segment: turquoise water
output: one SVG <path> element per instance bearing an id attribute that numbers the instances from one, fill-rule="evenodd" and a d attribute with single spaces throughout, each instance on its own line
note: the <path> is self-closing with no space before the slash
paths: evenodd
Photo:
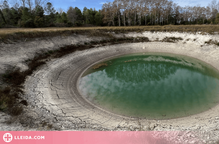
<path id="1" fill-rule="evenodd" d="M 182 117 L 191 115 L 203 112 L 218 104 L 219 98 L 219 74 L 214 68 L 202 62 L 192 58 L 178 55 L 152 53 L 138 54 L 126 55 L 102 62 L 91 67 L 84 73 L 79 82 L 79 89 L 84 97 L 93 103 L 111 112 L 125 116 L 136 117 L 151 119 L 168 119 Z"/>

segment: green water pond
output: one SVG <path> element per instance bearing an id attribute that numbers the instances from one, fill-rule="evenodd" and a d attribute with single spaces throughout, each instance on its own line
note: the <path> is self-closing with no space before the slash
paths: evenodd
<path id="1" fill-rule="evenodd" d="M 107 60 L 94 65 L 87 69 L 79 80 L 78 86 L 79 90 L 83 97 L 90 101 L 94 104 L 110 112 L 121 115 L 131 117 L 136 117 L 150 119 L 169 119 L 189 116 L 203 112 L 217 105 L 219 101 L 219 74 L 217 70 L 211 66 L 203 62 L 196 59 L 184 56 L 178 55 L 158 53 L 140 53 L 134 54 L 126 55 Z"/>

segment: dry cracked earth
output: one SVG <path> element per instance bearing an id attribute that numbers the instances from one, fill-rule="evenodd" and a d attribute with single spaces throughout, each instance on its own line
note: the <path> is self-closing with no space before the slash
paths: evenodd
<path id="1" fill-rule="evenodd" d="M 70 53 L 60 58 L 52 59 L 35 71 L 32 75 L 27 77 L 24 86 L 25 94 L 21 96 L 30 104 L 25 108 L 21 116 L 17 117 L 12 117 L 0 112 L 1 117 L 0 122 L 0 130 L 73 130 L 124 131 L 153 131 L 154 138 L 161 138 L 171 143 L 216 143 L 219 139 L 219 105 L 203 113 L 182 118 L 166 120 L 151 120 L 128 117 L 114 114 L 107 111 L 91 103 L 82 97 L 78 88 L 78 80 L 84 71 L 89 67 L 99 62 L 109 58 L 130 53 L 146 52 L 158 52 L 184 55 L 196 58 L 210 64 L 219 70 L 219 47 L 214 45 L 206 44 L 202 41 L 207 41 L 210 39 L 219 40 L 219 35 L 210 36 L 208 35 L 205 36 L 197 34 L 163 33 L 154 33 L 146 32 L 141 34 L 135 33 L 131 33 L 124 35 L 117 35 L 117 37 L 135 37 L 142 36 L 150 38 L 151 42 L 131 43 L 103 46 L 97 46 L 91 49 Z M 80 35 L 74 35 L 66 37 L 57 37 L 42 39 L 36 39 L 28 41 L 24 41 L 8 44 L 0 43 L 0 72 L 3 73 L 7 67 L 19 67 L 23 70 L 27 69 L 25 60 L 33 58 L 35 53 L 41 50 L 52 50 L 57 49 L 63 46 L 68 45 L 100 40 L 104 38 L 92 38 Z M 169 35 L 180 37 L 184 39 L 174 43 L 162 42 L 156 41 Z M 168 131 L 172 131 L 172 136 L 164 135 Z M 11 124 L 5 122 L 10 120 Z"/>

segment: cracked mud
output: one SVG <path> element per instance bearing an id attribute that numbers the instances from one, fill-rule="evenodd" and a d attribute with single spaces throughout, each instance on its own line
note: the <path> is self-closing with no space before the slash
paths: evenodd
<path id="1" fill-rule="evenodd" d="M 72 123 L 67 129 L 80 127 L 81 128 L 108 130 L 202 130 L 217 131 L 219 115 L 217 111 L 219 110 L 219 105 L 213 108 L 200 114 L 182 118 L 167 120 L 161 120 L 159 121 L 126 117 L 114 114 L 104 110 L 94 105 L 82 97 L 78 91 L 77 86 L 78 79 L 84 70 L 88 67 L 106 59 L 112 57 L 131 53 L 146 52 L 158 52 L 178 54 L 185 55 L 196 58 L 210 64 L 219 70 L 218 56 L 219 52 L 217 49 L 212 49 L 207 51 L 203 48 L 201 48 L 191 45 L 182 45 L 166 43 L 152 42 L 154 43 L 145 43 L 127 44 L 108 46 L 88 50 L 81 52 L 76 52 L 67 56 L 52 61 L 34 73 L 35 74 L 27 79 L 25 89 L 27 93 L 28 100 L 34 105 L 40 109 L 44 109 L 61 121 L 64 119 Z"/>

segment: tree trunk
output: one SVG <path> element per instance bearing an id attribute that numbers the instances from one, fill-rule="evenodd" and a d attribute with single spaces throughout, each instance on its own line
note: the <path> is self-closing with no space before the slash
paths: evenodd
<path id="1" fill-rule="evenodd" d="M 139 25 L 141 25 L 141 17 L 142 17 L 140 13 L 138 20 L 139 18 Z"/>
<path id="2" fill-rule="evenodd" d="M 167 15 L 167 25 L 168 23 L 168 13 Z"/>
<path id="3" fill-rule="evenodd" d="M 147 25 L 147 16 L 145 14 L 145 25 Z"/>
<path id="4" fill-rule="evenodd" d="M 125 13 L 123 14 L 124 16 L 124 26 L 126 26 L 126 24 Z"/>
<path id="5" fill-rule="evenodd" d="M 134 23 L 134 27 L 136 24 L 136 11 L 135 12 Z"/>
<path id="6" fill-rule="evenodd" d="M 120 12 L 118 15 L 118 18 L 119 26 L 121 26 L 120 16 Z"/>
<path id="7" fill-rule="evenodd" d="M 130 26 L 131 21 L 130 18 L 130 13 L 128 13 L 128 25 Z"/>
<path id="8" fill-rule="evenodd" d="M 160 16 L 160 22 L 162 26 L 162 16 Z"/>
<path id="9" fill-rule="evenodd" d="M 155 12 L 155 21 L 154 19 L 155 22 L 155 26 L 156 24 L 156 9 Z"/>
<path id="10" fill-rule="evenodd" d="M 112 20 L 113 26 L 115 26 L 114 16 L 114 12 L 113 15 Z"/>

